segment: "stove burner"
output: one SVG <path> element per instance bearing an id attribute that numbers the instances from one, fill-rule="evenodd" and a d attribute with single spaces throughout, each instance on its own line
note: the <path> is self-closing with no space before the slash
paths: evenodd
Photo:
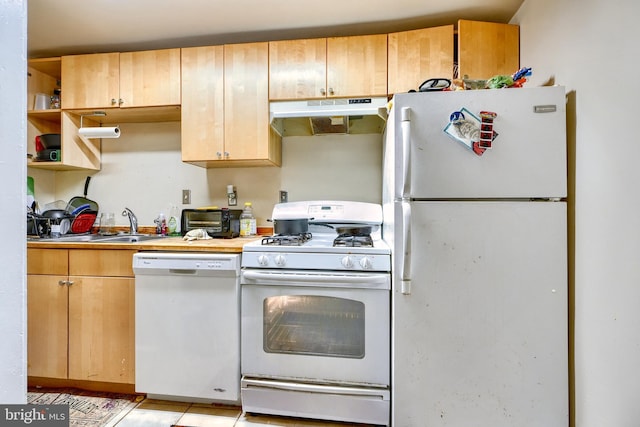
<path id="1" fill-rule="evenodd" d="M 369 234 L 341 234 L 334 240 L 333 245 L 335 247 L 373 247 L 373 240 Z"/>
<path id="2" fill-rule="evenodd" d="M 302 234 L 290 235 L 276 235 L 263 238 L 261 244 L 264 245 L 297 246 L 299 246 L 308 241 L 312 239 L 312 233 L 300 233 Z"/>

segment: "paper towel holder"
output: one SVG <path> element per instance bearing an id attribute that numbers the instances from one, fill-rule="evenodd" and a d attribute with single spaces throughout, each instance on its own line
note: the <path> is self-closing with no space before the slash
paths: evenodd
<path id="1" fill-rule="evenodd" d="M 107 112 L 99 111 L 94 111 L 96 112 L 85 114 L 80 114 L 80 127 L 78 133 L 83 136 L 87 138 L 120 138 L 120 131 L 119 126 L 107 128 L 103 127 L 83 127 L 83 117 L 87 116 L 100 117 L 105 117 Z"/>

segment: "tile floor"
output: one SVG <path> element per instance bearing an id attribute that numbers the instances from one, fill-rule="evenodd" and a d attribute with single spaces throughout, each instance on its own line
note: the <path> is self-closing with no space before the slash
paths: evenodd
<path id="1" fill-rule="evenodd" d="M 160 400 L 145 399 L 123 416 L 111 421 L 106 427 L 169 427 L 173 425 L 193 427 L 266 427 L 284 426 L 291 427 L 346 427 L 356 425 L 351 423 L 341 423 L 284 417 L 243 414 L 240 407 L 217 406 L 202 404 L 194 404 Z M 360 427 L 367 427 L 363 424 L 356 424 Z"/>

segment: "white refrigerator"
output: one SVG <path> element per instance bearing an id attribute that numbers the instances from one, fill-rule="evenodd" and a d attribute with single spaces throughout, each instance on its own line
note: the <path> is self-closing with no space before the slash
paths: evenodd
<path id="1" fill-rule="evenodd" d="M 393 98 L 385 135 L 383 194 L 383 236 L 392 248 L 393 269 L 392 298 L 392 427 L 463 427 L 566 427 L 568 423 L 568 305 L 566 104 L 564 87 L 531 88 L 398 94 Z"/>

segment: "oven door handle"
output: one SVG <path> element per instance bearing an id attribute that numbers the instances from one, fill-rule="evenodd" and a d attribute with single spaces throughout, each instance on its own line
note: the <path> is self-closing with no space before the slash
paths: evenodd
<path id="1" fill-rule="evenodd" d="M 334 386 L 322 384 L 311 384 L 290 382 L 264 379 L 254 379 L 245 377 L 241 379 L 241 386 L 243 389 L 252 388 L 259 388 L 283 390 L 310 393 L 338 394 L 345 395 L 378 397 L 382 400 L 389 400 L 390 396 L 389 390 L 382 388 L 368 388 L 348 386 Z"/>
<path id="2" fill-rule="evenodd" d="M 270 285 L 287 286 L 296 284 L 302 286 L 335 287 L 343 287 L 347 285 L 358 288 L 390 289 L 390 275 L 385 273 L 371 274 L 362 273 L 354 274 L 326 273 L 290 272 L 285 272 L 269 270 L 264 270 L 250 271 L 244 270 L 242 273 L 242 278 L 256 283 L 245 283 L 243 279 L 243 284 Z"/>

